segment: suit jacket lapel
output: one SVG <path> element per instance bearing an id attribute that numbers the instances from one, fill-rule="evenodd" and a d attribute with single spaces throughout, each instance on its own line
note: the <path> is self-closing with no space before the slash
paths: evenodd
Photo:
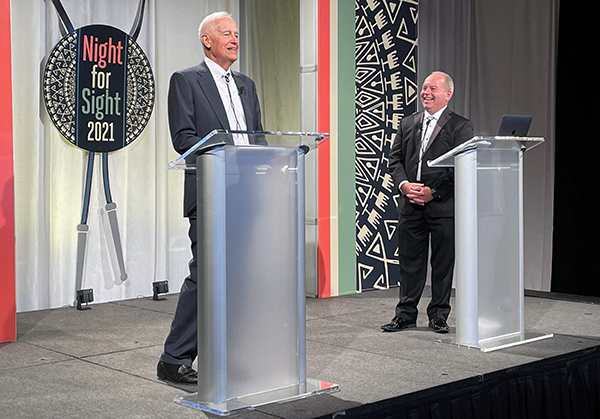
<path id="1" fill-rule="evenodd" d="M 415 114 L 413 125 L 412 138 L 408 136 L 408 144 L 410 144 L 412 149 L 410 151 L 407 147 L 406 162 L 406 166 L 411 173 L 412 178 L 416 176 L 419 159 L 419 155 L 421 144 L 424 116 L 424 111 L 419 112 L 421 113 Z"/>
<path id="2" fill-rule="evenodd" d="M 235 74 L 232 70 L 232 76 L 235 80 L 243 107 L 247 130 L 251 131 L 254 125 L 254 121 L 251 119 L 253 114 L 251 109 L 252 105 L 250 101 L 250 96 L 248 92 L 250 86 L 245 83 L 243 77 L 235 77 Z"/>
<path id="3" fill-rule="evenodd" d="M 224 129 L 230 129 L 230 128 L 226 112 L 214 79 L 204 61 L 197 65 L 198 80 L 198 84 L 203 91 L 209 103 L 216 115 L 219 121 Z"/>
<path id="4" fill-rule="evenodd" d="M 423 124 L 425 111 L 421 111 L 415 118 L 414 125 L 415 123 L 414 137 L 413 142 L 414 140 L 415 150 L 417 150 L 417 154 L 420 148 L 421 144 L 421 140 L 423 131 Z"/>

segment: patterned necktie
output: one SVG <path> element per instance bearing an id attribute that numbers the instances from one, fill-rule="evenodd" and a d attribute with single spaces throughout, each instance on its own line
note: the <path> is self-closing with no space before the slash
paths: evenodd
<path id="1" fill-rule="evenodd" d="M 421 181 L 422 161 L 423 157 L 429 141 L 430 135 L 430 126 L 435 119 L 433 116 L 430 116 L 425 119 L 425 123 L 422 131 L 420 147 L 419 152 L 419 157 L 417 171 L 417 181 Z"/>
<path id="2" fill-rule="evenodd" d="M 239 122 L 237 114 L 235 111 L 235 107 L 233 99 L 231 92 L 230 83 L 230 75 L 231 74 L 227 73 L 223 75 L 223 77 L 227 85 L 227 89 L 229 96 L 231 109 L 232 109 L 236 124 L 235 129 L 236 130 L 241 130 L 241 126 Z"/>

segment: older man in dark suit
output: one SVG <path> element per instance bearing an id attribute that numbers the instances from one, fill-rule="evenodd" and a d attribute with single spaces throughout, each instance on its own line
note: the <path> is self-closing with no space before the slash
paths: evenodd
<path id="1" fill-rule="evenodd" d="M 218 12 L 205 17 L 199 28 L 199 36 L 206 57 L 200 64 L 174 73 L 171 78 L 168 96 L 168 111 L 170 132 L 175 150 L 181 155 L 214 129 L 226 129 L 244 131 L 262 131 L 260 107 L 254 82 L 245 75 L 230 70 L 231 65 L 237 60 L 239 47 L 237 25 L 227 12 Z M 184 215 L 190 222 L 189 235 L 191 242 L 192 258 L 189 264 L 190 274 L 183 283 L 169 334 L 165 342 L 163 353 L 157 366 L 157 374 L 160 379 L 181 383 L 197 384 L 197 372 L 192 369 L 192 364 L 197 355 L 197 238 L 197 213 L 195 172 L 185 172 Z M 228 143 L 237 145 L 250 144 L 267 144 L 263 137 L 233 135 Z M 195 162 L 196 155 L 190 155 L 189 160 Z"/>
<path id="2" fill-rule="evenodd" d="M 428 167 L 427 161 L 436 158 L 473 137 L 474 128 L 472 122 L 448 109 L 447 105 L 454 91 L 453 81 L 450 76 L 442 72 L 433 72 L 424 81 L 420 95 L 424 110 L 405 118 L 401 122 L 389 155 L 389 167 L 395 185 L 400 192 L 398 205 L 399 217 L 398 228 L 400 283 L 400 297 L 392 321 L 380 327 L 385 331 L 394 332 L 416 327 L 417 309 L 426 281 L 429 245 L 431 241 L 431 283 L 432 297 L 427 309 L 429 328 L 438 333 L 448 333 L 447 319 L 450 312 L 450 299 L 455 255 L 454 230 L 454 188 L 453 169 Z"/>

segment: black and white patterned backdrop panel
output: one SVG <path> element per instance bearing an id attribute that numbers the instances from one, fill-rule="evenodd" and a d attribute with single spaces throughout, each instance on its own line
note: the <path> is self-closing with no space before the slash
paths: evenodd
<path id="1" fill-rule="evenodd" d="M 396 208 L 398 192 L 394 190 L 391 177 L 388 171 L 388 154 L 400 121 L 403 117 L 415 113 L 418 99 L 417 74 L 417 38 L 418 2 L 402 0 L 356 0 L 355 27 L 355 51 L 356 67 L 355 86 L 356 170 L 357 290 L 385 289 L 398 283 L 397 238 L 396 231 L 398 214 Z"/>

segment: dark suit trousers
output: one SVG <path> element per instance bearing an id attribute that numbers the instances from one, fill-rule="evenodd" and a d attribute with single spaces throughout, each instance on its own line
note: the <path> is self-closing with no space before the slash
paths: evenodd
<path id="1" fill-rule="evenodd" d="M 189 263 L 190 274 L 184 281 L 182 285 L 174 317 L 173 318 L 169 334 L 165 342 L 163 353 L 160 360 L 168 363 L 191 366 L 197 355 L 197 220 L 195 216 L 189 217 L 190 227 L 188 234 L 191 241 L 192 258 Z"/>
<path id="2" fill-rule="evenodd" d="M 400 298 L 396 308 L 396 317 L 405 319 L 411 322 L 416 322 L 418 312 L 417 308 L 426 282 L 429 244 L 431 236 L 431 285 L 432 297 L 427 309 L 429 319 L 441 318 L 446 320 L 450 312 L 450 302 L 455 254 L 454 229 L 454 217 L 443 217 L 435 218 L 428 216 L 424 210 L 418 209 L 411 215 L 400 215 L 398 225 L 400 284 Z"/>

